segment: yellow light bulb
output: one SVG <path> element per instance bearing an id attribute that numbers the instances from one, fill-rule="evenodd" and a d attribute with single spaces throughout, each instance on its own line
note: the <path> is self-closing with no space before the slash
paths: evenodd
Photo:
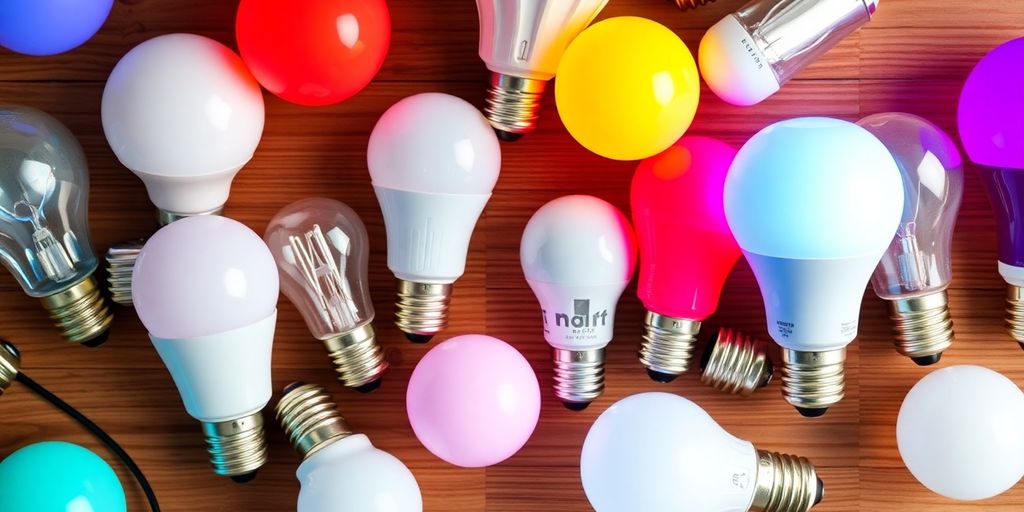
<path id="1" fill-rule="evenodd" d="M 555 93 L 558 112 L 569 133 L 582 145 L 596 154 L 615 160 L 637 160 L 652 156 L 668 148 L 684 134 L 693 119 L 699 99 L 699 76 L 693 56 L 682 41 L 671 30 L 656 22 L 641 17 L 615 17 L 600 22 L 583 31 L 568 47 L 561 60 L 556 76 Z"/>

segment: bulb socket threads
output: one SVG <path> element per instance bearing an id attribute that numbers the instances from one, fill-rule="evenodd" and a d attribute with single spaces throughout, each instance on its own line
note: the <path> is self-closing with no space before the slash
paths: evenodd
<path id="1" fill-rule="evenodd" d="M 716 0 L 667 0 L 671 3 L 673 3 L 678 6 L 680 10 L 685 11 L 695 9 L 701 6 L 709 4 L 714 2 Z"/>
<path id="2" fill-rule="evenodd" d="M 345 387 L 362 388 L 380 380 L 384 372 L 389 366 L 382 349 L 375 336 L 375 331 L 371 323 L 367 323 L 348 332 L 322 340 L 325 347 L 332 361 L 339 380 Z"/>
<path id="3" fill-rule="evenodd" d="M 640 361 L 648 370 L 649 375 L 655 380 L 661 382 L 669 382 L 687 371 L 690 367 L 701 325 L 700 321 L 672 317 L 648 311 L 644 319 L 644 331 L 638 355 Z"/>
<path id="4" fill-rule="evenodd" d="M 554 376 L 554 394 L 568 408 L 572 410 L 582 410 L 603 393 L 604 385 L 604 349 L 580 350 L 570 350 L 553 348 Z"/>
<path id="5" fill-rule="evenodd" d="M 305 460 L 318 450 L 334 442 L 353 434 L 352 430 L 338 411 L 335 403 L 325 388 L 317 385 L 296 382 L 285 388 L 283 396 L 275 407 L 276 418 L 284 429 L 289 440 Z"/>
<path id="6" fill-rule="evenodd" d="M 815 417 L 823 415 L 829 407 L 839 402 L 844 396 L 845 379 L 844 370 L 846 351 L 845 347 L 837 350 L 810 352 L 783 349 L 782 354 L 783 363 L 782 384 L 782 392 L 787 401 L 792 405 L 805 417 Z"/>
<path id="7" fill-rule="evenodd" d="M 759 450 L 757 454 L 758 460 L 754 494 L 749 512 L 808 512 L 824 498 L 824 485 L 817 475 L 815 467 L 807 458 Z"/>
<path id="8" fill-rule="evenodd" d="M 452 288 L 452 284 L 443 284 L 421 283 L 399 279 L 397 283 L 398 295 L 396 306 L 396 324 L 406 335 L 409 340 L 418 343 L 426 343 L 436 334 L 447 327 L 448 311 Z"/>
<path id="9" fill-rule="evenodd" d="M 1008 284 L 1006 290 L 1006 326 L 1011 337 L 1015 340 L 1024 348 L 1024 287 Z"/>
<path id="10" fill-rule="evenodd" d="M 238 482 L 247 482 L 255 476 L 256 471 L 267 463 L 268 451 L 262 413 L 258 411 L 252 414 L 235 419 L 219 422 L 201 422 L 208 447 L 211 463 L 216 474 L 229 477 Z"/>
<path id="11" fill-rule="evenodd" d="M 487 118 L 501 139 L 509 142 L 517 140 L 523 135 L 535 129 L 541 107 L 543 96 L 547 82 L 497 73 L 493 73 L 485 102 L 484 112 Z"/>
<path id="12" fill-rule="evenodd" d="M 145 238 L 114 244 L 106 253 L 107 273 L 108 288 L 113 302 L 126 307 L 132 307 L 132 273 L 135 262 L 145 243 Z"/>
<path id="13" fill-rule="evenodd" d="M 768 355 L 770 345 L 763 340 L 754 338 L 733 329 L 722 327 L 705 349 L 701 363 L 702 371 L 701 381 L 713 388 L 729 393 L 746 397 L 752 395 L 756 390 L 767 386 L 773 378 L 774 368 Z"/>
<path id="14" fill-rule="evenodd" d="M 16 378 L 19 372 L 21 363 L 20 354 L 13 344 L 0 339 L 0 396 L 2 396 L 6 390 Z"/>
<path id="15" fill-rule="evenodd" d="M 48 311 L 54 323 L 68 341 L 92 347 L 98 346 L 105 342 L 113 319 L 106 302 L 94 278 L 91 274 L 65 290 L 42 298 L 41 302 Z"/>
<path id="16" fill-rule="evenodd" d="M 889 314 L 894 326 L 895 344 L 899 353 L 911 358 L 917 365 L 926 366 L 938 362 L 943 352 L 950 347 L 954 339 L 953 325 L 948 306 L 948 299 L 945 290 L 923 296 L 889 301 Z"/>

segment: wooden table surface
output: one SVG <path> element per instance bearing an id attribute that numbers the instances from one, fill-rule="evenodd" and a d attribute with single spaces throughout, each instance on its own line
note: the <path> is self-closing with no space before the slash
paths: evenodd
<path id="1" fill-rule="evenodd" d="M 477 18 L 473 0 L 389 0 L 394 28 L 391 52 L 376 81 L 352 100 L 326 108 L 293 106 L 266 93 L 267 127 L 254 159 L 237 177 L 226 213 L 261 233 L 277 209 L 299 198 L 323 194 L 349 203 L 367 223 L 371 239 L 371 278 L 378 318 L 376 325 L 392 365 L 380 391 L 364 396 L 338 385 L 320 344 L 312 339 L 292 304 L 281 301 L 274 357 L 275 389 L 297 379 L 328 385 L 352 425 L 409 465 L 420 483 L 427 511 L 589 511 L 578 474 L 579 451 L 590 423 L 613 401 L 636 392 L 659 390 L 683 394 L 707 409 L 726 429 L 764 449 L 800 454 L 814 460 L 828 489 L 819 511 L 1020 511 L 1024 505 L 1024 485 L 978 505 L 955 503 L 928 492 L 904 469 L 895 446 L 895 420 L 903 395 L 926 372 L 895 352 L 883 303 L 867 290 L 858 340 L 849 349 L 846 398 L 821 419 L 803 419 L 781 398 L 778 381 L 748 400 L 706 389 L 692 373 L 668 385 L 650 382 L 636 358 L 643 311 L 632 286 L 623 297 L 607 362 L 607 387 L 604 396 L 583 412 L 568 412 L 552 397 L 549 350 L 542 337 L 538 307 L 520 272 L 517 247 L 521 232 L 535 208 L 564 194 L 585 193 L 602 197 L 628 212 L 628 190 L 635 163 L 607 161 L 584 150 L 562 128 L 550 94 L 538 130 L 517 143 L 503 145 L 503 174 L 472 241 L 466 275 L 456 283 L 450 327 L 441 338 L 464 333 L 485 333 L 507 340 L 524 353 L 538 373 L 544 395 L 541 420 L 531 441 L 509 461 L 486 469 L 460 469 L 429 454 L 414 438 L 403 408 L 405 385 L 416 362 L 431 347 L 409 344 L 392 323 L 393 279 L 385 264 L 385 231 L 364 163 L 367 139 L 378 116 L 392 103 L 415 92 L 438 91 L 454 94 L 481 106 L 488 73 L 477 55 Z M 13 278 L 0 276 L 0 335 L 17 343 L 23 351 L 24 370 L 96 420 L 123 443 L 150 477 L 166 511 L 292 511 L 299 486 L 293 475 L 299 460 L 277 426 L 268 421 L 272 457 L 255 482 L 241 486 L 211 473 L 198 423 L 185 413 L 175 389 L 132 310 L 118 308 L 109 343 L 95 350 L 63 343 L 38 303 L 25 297 Z M 738 146 L 759 129 L 785 117 L 826 114 L 851 120 L 876 112 L 905 111 L 928 117 L 955 135 L 955 108 L 960 85 L 975 62 L 993 46 L 1024 33 L 1024 2 L 1017 0 L 885 0 L 873 21 L 759 107 L 729 107 L 705 89 L 691 132 L 717 136 Z M 0 103 L 24 104 L 48 111 L 70 127 L 85 148 L 92 172 L 91 225 L 97 250 L 154 230 L 154 212 L 141 182 L 118 163 L 103 137 L 99 112 L 103 83 L 120 56 L 135 45 L 158 34 L 194 31 L 233 46 L 234 0 L 119 0 L 102 31 L 84 46 L 61 56 L 34 59 L 0 50 Z M 1024 386 L 1024 354 L 1002 329 L 1003 283 L 996 270 L 996 239 L 991 213 L 976 175 L 970 171 L 954 244 L 954 280 L 949 294 L 958 339 L 938 366 L 968 363 L 990 366 Z M 102 447 L 73 422 L 17 384 L 0 399 L 0 458 L 28 443 L 59 438 L 89 446 L 113 462 Z M 672 27 L 694 51 L 704 30 L 745 0 L 721 0 L 696 12 L 681 13 L 663 0 L 612 0 L 601 16 L 640 15 Z M 762 301 L 748 266 L 741 262 L 730 278 L 714 321 L 766 337 Z M 133 511 L 145 510 L 140 491 L 116 462 Z"/>

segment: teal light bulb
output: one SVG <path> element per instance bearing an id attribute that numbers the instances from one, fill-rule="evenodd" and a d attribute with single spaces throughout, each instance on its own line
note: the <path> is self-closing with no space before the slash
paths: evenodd
<path id="1" fill-rule="evenodd" d="M 85 448 L 71 443 L 56 441 L 49 441 L 29 445 L 16 451 L 0 463 L 0 512 L 125 512 L 127 508 L 124 490 L 114 471 L 100 456 Z"/>

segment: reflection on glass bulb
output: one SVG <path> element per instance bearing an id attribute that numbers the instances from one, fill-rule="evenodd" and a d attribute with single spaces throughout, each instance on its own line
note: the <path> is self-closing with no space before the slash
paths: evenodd
<path id="1" fill-rule="evenodd" d="M 264 238 L 276 260 L 282 282 L 282 291 L 299 310 L 314 337 L 322 341 L 334 364 L 339 379 L 344 385 L 366 391 L 375 390 L 387 365 L 382 349 L 376 339 L 372 323 L 374 312 L 367 284 L 368 244 L 366 229 L 356 213 L 351 208 L 335 200 L 320 198 L 311 198 L 298 201 L 285 207 L 270 221 Z"/>

